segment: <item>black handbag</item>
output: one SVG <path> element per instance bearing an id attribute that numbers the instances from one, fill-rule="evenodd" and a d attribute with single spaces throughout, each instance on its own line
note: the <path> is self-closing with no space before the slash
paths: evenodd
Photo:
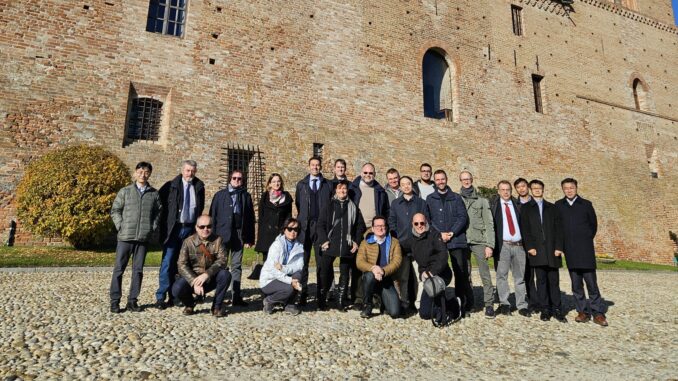
<path id="1" fill-rule="evenodd" d="M 445 291 L 446 285 L 444 280 L 440 276 L 434 275 L 427 271 L 428 277 L 424 282 L 423 286 L 424 290 L 431 299 L 435 298 Z"/>

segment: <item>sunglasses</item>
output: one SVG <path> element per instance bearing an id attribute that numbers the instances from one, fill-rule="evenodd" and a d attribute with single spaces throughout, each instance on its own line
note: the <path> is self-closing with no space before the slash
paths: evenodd
<path id="1" fill-rule="evenodd" d="M 239 180 L 239 181 L 243 179 L 242 177 L 233 177 L 230 179 L 235 180 Z"/>
<path id="2" fill-rule="evenodd" d="M 289 232 L 297 232 L 297 234 L 300 230 L 300 228 L 298 227 L 286 227 L 285 230 L 287 230 Z"/>
<path id="3" fill-rule="evenodd" d="M 212 227 L 211 223 L 210 225 L 198 225 L 197 228 L 201 230 L 207 229 L 211 229 Z"/>
<path id="4" fill-rule="evenodd" d="M 363 175 L 374 175 L 374 172 L 363 172 Z"/>
<path id="5" fill-rule="evenodd" d="M 413 225 L 418 227 L 419 226 L 426 226 L 426 222 L 413 222 Z"/>

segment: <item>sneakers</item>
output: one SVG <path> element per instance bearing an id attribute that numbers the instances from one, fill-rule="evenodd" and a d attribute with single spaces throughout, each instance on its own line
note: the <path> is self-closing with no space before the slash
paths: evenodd
<path id="1" fill-rule="evenodd" d="M 264 298 L 263 303 L 263 312 L 268 315 L 269 315 L 273 314 L 274 310 L 274 306 L 273 303 L 268 302 L 266 298 Z"/>
<path id="2" fill-rule="evenodd" d="M 494 309 L 492 306 L 486 306 L 484 314 L 485 318 L 489 319 L 493 319 L 496 317 Z"/>
<path id="3" fill-rule="evenodd" d="M 519 314 L 524 317 L 530 318 L 532 315 L 528 308 L 523 308 L 518 311 Z"/>
<path id="4" fill-rule="evenodd" d="M 296 305 L 292 304 L 285 305 L 284 312 L 293 316 L 299 315 L 300 314 L 300 310 L 299 309 Z"/>
<path id="5" fill-rule="evenodd" d="M 136 301 L 128 301 L 126 308 L 127 311 L 135 312 L 139 312 L 141 311 L 141 307 L 138 305 Z"/>
<path id="6" fill-rule="evenodd" d="M 111 302 L 110 308 L 110 312 L 112 313 L 116 313 L 116 314 L 121 312 L 121 311 L 120 307 L 119 302 Z"/>
<path id="7" fill-rule="evenodd" d="M 372 310 L 373 306 L 370 304 L 365 304 L 360 314 L 360 317 L 366 319 L 371 317 L 372 315 Z"/>

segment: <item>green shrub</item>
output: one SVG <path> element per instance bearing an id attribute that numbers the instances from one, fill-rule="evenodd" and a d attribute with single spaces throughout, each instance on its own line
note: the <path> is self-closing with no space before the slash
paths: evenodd
<path id="1" fill-rule="evenodd" d="M 498 193 L 497 186 L 489 188 L 491 187 L 478 186 L 477 188 L 477 192 L 479 196 L 487 198 L 488 200 L 492 200 L 495 197 L 497 197 L 497 191 Z"/>
<path id="2" fill-rule="evenodd" d="M 130 182 L 130 172 L 126 165 L 115 155 L 99 147 L 73 146 L 50 152 L 31 162 L 17 188 L 17 203 L 19 219 L 31 233 L 49 237 L 60 236 L 77 248 L 87 248 L 99 245 L 112 235 L 114 228 L 109 212 L 114 199 L 118 191 Z"/>

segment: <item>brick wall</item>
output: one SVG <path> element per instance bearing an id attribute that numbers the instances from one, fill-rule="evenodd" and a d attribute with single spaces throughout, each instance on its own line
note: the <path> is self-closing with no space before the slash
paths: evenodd
<path id="1" fill-rule="evenodd" d="M 281 172 L 290 189 L 304 173 L 313 142 L 323 143 L 325 159 L 347 158 L 350 175 L 355 175 L 364 161 L 374 161 L 381 182 L 388 167 L 395 166 L 403 174 L 418 175 L 418 165 L 424 160 L 451 173 L 451 187 L 458 188 L 455 174 L 463 168 L 473 171 L 477 185 L 492 186 L 501 178 L 541 178 L 546 184 L 546 199 L 562 198 L 558 182 L 567 175 L 580 180 L 580 194 L 594 202 L 599 216 L 598 250 L 622 258 L 669 264 L 674 250 L 667 231 L 678 231 L 676 179 L 678 106 L 675 95 L 678 82 L 678 31 L 669 19 L 670 1 L 642 1 L 636 13 L 606 1 L 578 0 L 570 12 L 550 0 L 382 1 L 256 1 L 190 0 L 184 38 L 145 33 L 148 0 L 30 1 L 0 1 L 0 84 L 4 92 L 0 102 L 0 222 L 6 224 L 15 213 L 10 200 L 28 160 L 54 147 L 83 142 L 107 147 L 131 166 L 141 159 L 154 163 L 152 182 L 158 187 L 177 173 L 180 160 L 189 157 L 199 161 L 199 177 L 206 181 L 208 198 L 218 189 L 223 147 L 229 142 L 259 145 L 266 155 L 266 173 Z M 130 84 L 171 89 L 171 110 L 165 141 L 123 144 Z M 443 50 L 453 71 L 454 121 L 423 118 L 421 63 L 424 53 L 432 46 Z M 544 114 L 534 112 L 531 74 L 543 75 Z M 638 76 L 649 89 L 645 109 L 636 112 L 631 83 Z M 513 35 L 510 4 L 523 7 L 524 36 Z M 659 179 L 650 178 L 650 159 L 659 170 Z"/>

